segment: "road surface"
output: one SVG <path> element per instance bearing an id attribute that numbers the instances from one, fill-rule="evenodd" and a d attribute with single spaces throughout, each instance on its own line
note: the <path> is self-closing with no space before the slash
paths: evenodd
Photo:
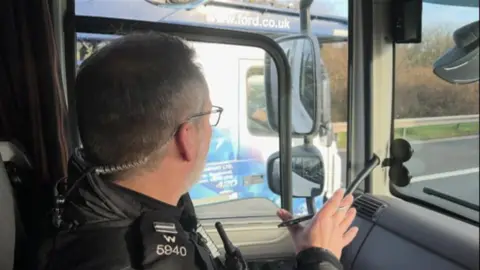
<path id="1" fill-rule="evenodd" d="M 421 142 L 415 142 L 411 144 L 415 151 L 411 160 L 405 164 L 413 177 L 412 182 L 408 188 L 421 190 L 425 186 L 440 191 L 445 192 L 452 196 L 462 199 L 479 206 L 479 136 L 471 137 Z M 346 164 L 346 159 L 345 152 L 341 152 L 342 164 Z M 342 179 L 346 179 L 346 166 L 343 166 L 342 175 Z"/>

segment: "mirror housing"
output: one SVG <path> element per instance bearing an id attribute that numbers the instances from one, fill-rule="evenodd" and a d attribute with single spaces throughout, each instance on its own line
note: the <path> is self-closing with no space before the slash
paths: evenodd
<path id="1" fill-rule="evenodd" d="M 434 63 L 433 68 L 434 74 L 440 78 L 452 84 L 468 84 L 476 82 L 479 80 L 479 22 L 478 21 L 466 25 L 456 30 L 453 35 L 453 38 L 455 42 L 455 47 L 451 48 Z"/>
<path id="2" fill-rule="evenodd" d="M 321 195 L 324 189 L 324 183 L 325 179 L 324 174 L 324 164 L 322 156 L 319 150 L 312 145 L 302 145 L 292 148 L 292 196 L 295 198 L 312 198 Z M 276 152 L 269 157 L 267 161 L 267 171 L 268 185 L 272 192 L 278 195 L 281 195 L 281 185 L 279 152 Z"/>
<path id="3" fill-rule="evenodd" d="M 292 103 L 292 135 L 297 136 L 315 135 L 319 130 L 322 123 L 326 123 L 330 121 L 330 101 L 328 98 L 322 99 L 323 88 L 324 84 L 322 80 L 322 73 L 323 65 L 320 55 L 320 47 L 317 38 L 312 35 L 303 34 L 301 35 L 292 35 L 285 37 L 279 38 L 275 40 L 282 48 L 286 55 L 290 65 L 292 87 L 291 85 Z M 278 132 L 278 121 L 279 121 L 277 73 L 275 65 L 273 65 L 270 56 L 265 56 L 265 82 L 267 111 L 269 124 L 273 131 Z M 324 112 L 328 112 L 328 114 L 321 114 Z"/>

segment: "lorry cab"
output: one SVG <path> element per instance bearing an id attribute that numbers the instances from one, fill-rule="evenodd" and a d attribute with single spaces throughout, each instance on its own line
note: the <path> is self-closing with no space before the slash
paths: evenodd
<path id="1" fill-rule="evenodd" d="M 341 261 L 344 269 L 479 270 L 478 94 L 479 68 L 478 0 L 426 0 L 422 1 L 350 0 L 345 3 L 348 19 L 310 14 L 311 1 L 303 1 L 300 10 L 294 11 L 227 1 L 137 1 L 144 9 L 134 9 L 129 1 L 81 0 L 51 1 L 6 0 L 1 10 L 0 56 L 0 203 L 2 218 L 0 225 L 0 270 L 35 269 L 35 256 L 41 237 L 57 233 L 53 217 L 62 212 L 54 203 L 66 199 L 55 192 L 54 184 L 66 180 L 69 157 L 74 149 L 81 146 L 76 130 L 74 88 L 76 69 L 83 56 L 76 57 L 76 53 L 89 55 L 91 47 L 86 40 L 104 41 L 109 38 L 135 31 L 156 31 L 174 34 L 185 38 L 196 48 L 210 87 L 214 105 L 223 106 L 225 113 L 214 130 L 206 169 L 200 183 L 191 191 L 199 221 L 218 249 L 225 249 L 215 227 L 217 221 L 222 222 L 230 239 L 241 251 L 251 269 L 290 269 L 295 263 L 295 252 L 288 231 L 278 227 L 279 221 L 275 214 L 279 207 L 299 213 L 317 211 L 312 205 L 312 197 L 326 194 L 338 184 L 334 179 L 343 178 L 350 189 L 353 185 L 357 214 L 354 225 L 359 227 L 359 234 L 343 251 Z M 327 131 L 331 125 L 324 102 L 329 102 L 328 94 L 322 91 L 327 73 L 311 67 L 321 67 L 327 55 L 320 56 L 318 43 L 327 31 L 322 19 L 348 26 L 348 46 L 345 50 L 344 68 L 346 123 L 335 123 L 348 126 L 344 173 L 339 168 L 335 142 Z M 257 15 L 265 11 L 297 20 L 284 38 L 252 33 L 241 23 L 233 27 L 197 25 L 190 20 L 181 25 L 178 20 L 189 11 L 208 7 L 246 9 Z M 436 27 L 443 23 L 451 26 L 445 35 L 427 36 L 421 27 L 428 9 Z M 314 80 L 314 86 L 298 87 L 310 79 L 294 66 L 309 67 L 302 59 L 304 55 L 313 55 L 309 78 Z M 111 12 L 111 16 L 94 16 L 97 10 Z M 300 47 L 307 48 L 307 53 L 290 54 Z M 451 115 L 432 116 L 427 113 L 447 112 Z M 308 108 L 311 101 L 316 106 L 313 112 Z M 205 198 L 213 198 L 213 202 L 201 201 Z"/>

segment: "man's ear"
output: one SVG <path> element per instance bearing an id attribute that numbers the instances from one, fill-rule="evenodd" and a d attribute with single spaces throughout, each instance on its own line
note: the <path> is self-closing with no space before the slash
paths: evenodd
<path id="1" fill-rule="evenodd" d="M 175 138 L 177 147 L 180 155 L 184 160 L 189 162 L 195 159 L 196 153 L 196 147 L 197 147 L 196 143 L 195 138 L 197 131 L 191 123 L 183 123 L 179 128 L 176 134 Z"/>

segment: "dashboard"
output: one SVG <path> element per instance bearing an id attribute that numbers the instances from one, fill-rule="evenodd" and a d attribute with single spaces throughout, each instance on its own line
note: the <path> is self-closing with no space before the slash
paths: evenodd
<path id="1" fill-rule="evenodd" d="M 392 197 L 377 197 L 366 194 L 357 198 L 354 204 L 358 212 L 354 225 L 359 227 L 359 233 L 353 242 L 344 249 L 341 260 L 345 269 L 358 270 L 401 270 L 448 270 L 479 269 L 479 231 L 478 227 Z M 221 221 L 232 243 L 237 246 L 248 261 L 255 261 L 294 260 L 294 252 L 291 240 L 287 230 L 283 228 L 277 228 L 279 220 L 275 215 L 278 206 L 267 200 L 260 198 L 253 198 L 196 207 L 197 214 L 207 232 L 218 247 L 222 250 L 222 244 L 214 226 L 215 221 Z"/>
<path id="2" fill-rule="evenodd" d="M 360 228 L 359 233 L 353 243 L 344 250 L 342 261 L 346 269 L 386 269 L 391 270 L 402 269 L 432 269 L 436 270 L 479 269 L 479 228 L 430 210 L 408 203 L 396 198 L 388 197 L 375 197 L 368 195 L 364 195 L 356 201 L 356 207 L 359 213 L 354 223 Z"/>

